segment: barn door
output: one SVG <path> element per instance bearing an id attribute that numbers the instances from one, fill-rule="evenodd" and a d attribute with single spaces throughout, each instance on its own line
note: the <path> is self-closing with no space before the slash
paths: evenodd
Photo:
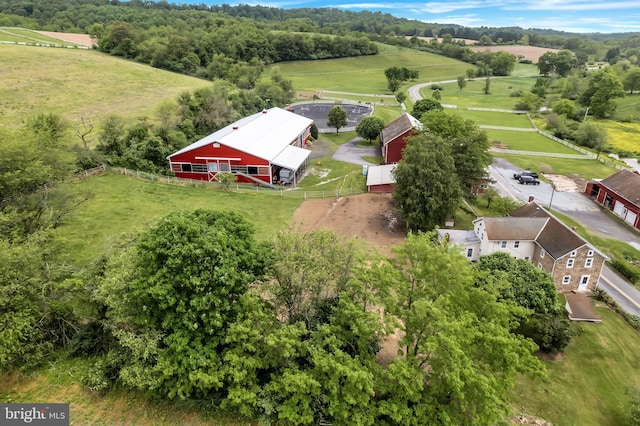
<path id="1" fill-rule="evenodd" d="M 214 161 L 215 162 L 209 162 L 207 163 L 208 175 L 208 180 L 213 182 L 218 171 L 218 163 Z"/>

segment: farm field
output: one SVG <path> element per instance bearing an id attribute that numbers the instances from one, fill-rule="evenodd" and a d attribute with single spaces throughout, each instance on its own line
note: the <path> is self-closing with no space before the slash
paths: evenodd
<path id="1" fill-rule="evenodd" d="M 544 173 L 559 174 L 567 176 L 576 179 L 592 180 L 593 179 L 603 179 L 611 175 L 617 171 L 616 169 L 596 160 L 544 157 L 538 157 L 500 153 L 493 152 L 493 156 L 505 159 L 523 170 L 527 169 Z"/>
<path id="2" fill-rule="evenodd" d="M 0 27 L 0 41 L 4 41 L 20 43 L 34 44 L 49 44 L 63 46 L 79 46 L 78 44 L 52 37 L 46 34 L 21 28 L 9 27 Z"/>
<path id="3" fill-rule="evenodd" d="M 99 123 L 108 114 L 115 114 L 132 119 L 136 117 L 153 117 L 156 106 L 165 99 L 174 99 L 183 91 L 190 91 L 210 85 L 208 81 L 177 74 L 107 55 L 94 50 L 78 49 L 63 49 L 44 47 L 10 45 L 0 44 L 0 95 L 0 126 L 7 128 L 18 128 L 26 118 L 42 112 L 59 114 L 71 122 L 78 123 L 83 116 Z"/>
<path id="4" fill-rule="evenodd" d="M 640 386 L 640 371 L 637 367 L 640 362 L 640 340 L 637 332 L 606 307 L 596 307 L 596 313 L 602 317 L 602 324 L 585 323 L 578 326 L 583 331 L 575 336 L 559 361 L 545 361 L 548 373 L 547 378 L 534 380 L 524 377 L 519 380 L 513 393 L 514 411 L 519 412 L 523 407 L 526 413 L 544 418 L 555 425 L 572 426 L 616 426 L 625 424 L 625 409 L 628 399 L 627 391 L 633 386 Z"/>
<path id="5" fill-rule="evenodd" d="M 597 123 L 606 128 L 608 136 L 608 143 L 612 146 L 618 149 L 629 152 L 634 152 L 640 156 L 640 123 L 627 123 L 608 120 L 604 120 Z M 637 107 L 640 108 L 640 102 Z"/>
<path id="6" fill-rule="evenodd" d="M 533 46 L 511 45 L 496 45 L 492 46 L 470 46 L 470 49 L 476 52 L 482 52 L 487 51 L 492 52 L 505 51 L 516 56 L 516 58 L 523 57 L 532 62 L 537 63 L 540 57 L 545 53 L 549 51 L 556 53 L 560 50 L 559 49 L 545 48 Z"/>
<path id="7" fill-rule="evenodd" d="M 82 194 L 93 194 L 90 199 L 79 206 L 72 217 L 63 225 L 55 230 L 62 244 L 62 260 L 78 267 L 84 267 L 105 251 L 118 236 L 139 231 L 173 211 L 180 210 L 192 211 L 199 208 L 235 211 L 243 214 L 254 224 L 257 239 L 264 240 L 289 224 L 294 211 L 302 201 L 302 196 L 282 198 L 275 194 L 266 194 L 262 192 L 234 192 L 166 184 L 115 174 L 104 174 L 86 178 L 72 185 L 75 191 Z M 250 210 L 248 206 L 259 207 Z"/>
<path id="8" fill-rule="evenodd" d="M 578 154 L 580 153 L 572 149 L 545 137 L 535 132 L 523 132 L 503 130 L 487 130 L 490 142 L 499 142 L 501 146 L 495 146 L 498 148 L 529 151 L 568 154 Z"/>
<path id="9" fill-rule="evenodd" d="M 400 66 L 420 71 L 419 81 L 436 81 L 448 79 L 453 74 L 463 74 L 469 65 L 463 62 L 440 56 L 404 48 L 378 44 L 380 51 L 379 55 L 348 58 L 320 60 L 311 62 L 302 61 L 279 63 L 271 67 L 278 67 L 283 76 L 291 80 L 296 90 L 318 92 L 325 90 L 370 94 L 390 94 L 384 74 L 384 69 L 395 66 Z M 265 72 L 268 76 L 271 66 Z"/>
<path id="10" fill-rule="evenodd" d="M 456 105 L 460 108 L 473 107 L 481 107 L 513 110 L 518 101 L 518 97 L 513 97 L 512 94 L 517 91 L 529 91 L 535 83 L 536 77 L 494 77 L 490 78 L 490 92 L 487 96 L 484 92 L 486 82 L 486 78 L 479 78 L 466 82 L 466 87 L 461 90 L 459 88 L 457 82 L 442 84 L 443 89 L 441 92 L 442 97 L 441 102 L 444 104 L 451 104 Z M 428 87 L 421 90 L 422 97 L 430 97 L 432 89 Z"/>

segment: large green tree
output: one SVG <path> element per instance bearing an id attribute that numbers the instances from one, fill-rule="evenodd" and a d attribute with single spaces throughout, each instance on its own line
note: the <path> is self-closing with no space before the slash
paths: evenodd
<path id="1" fill-rule="evenodd" d="M 377 138 L 382 130 L 383 130 L 385 125 L 383 120 L 379 117 L 373 116 L 368 116 L 370 117 L 365 117 L 360 121 L 356 127 L 356 133 L 361 137 L 368 140 L 370 144 L 371 141 Z"/>
<path id="2" fill-rule="evenodd" d="M 634 67 L 629 70 L 624 74 L 623 79 L 624 89 L 630 91 L 630 94 L 633 94 L 634 90 L 640 88 L 640 67 Z"/>
<path id="3" fill-rule="evenodd" d="M 422 115 L 430 111 L 442 111 L 443 109 L 442 105 L 438 100 L 431 98 L 425 98 L 417 101 L 414 105 L 411 114 L 414 118 L 421 119 Z"/>
<path id="4" fill-rule="evenodd" d="M 133 247 L 114 256 L 105 271 L 105 276 L 96 294 L 96 300 L 105 307 L 108 328 L 119 344 L 110 359 L 118 361 L 111 368 L 119 368 L 119 379 L 129 386 L 172 398 L 204 397 L 223 386 L 221 350 L 224 346 L 227 328 L 237 317 L 242 306 L 239 302 L 251 283 L 263 275 L 265 264 L 264 250 L 254 240 L 252 226 L 241 216 L 235 213 L 198 210 L 191 213 L 181 212 L 173 213 L 163 219 L 154 227 L 141 235 Z"/>
<path id="5" fill-rule="evenodd" d="M 338 133 L 340 128 L 346 126 L 347 122 L 347 116 L 346 112 L 342 107 L 338 106 L 334 106 L 329 110 L 328 115 L 328 120 L 327 124 L 331 127 L 336 128 L 336 133 Z"/>
<path id="6" fill-rule="evenodd" d="M 595 117 L 602 118 L 612 116 L 615 112 L 617 105 L 615 98 L 624 96 L 624 90 L 623 85 L 620 79 L 609 66 L 597 71 L 590 77 L 587 89 L 580 95 L 579 102 L 584 106 L 588 107 Z"/>
<path id="7" fill-rule="evenodd" d="M 441 138 L 449 145 L 454 161 L 456 173 L 465 196 L 473 196 L 473 187 L 480 181 L 489 179 L 487 168 L 492 163 L 492 158 L 489 152 L 490 144 L 486 132 L 480 129 L 476 123 L 471 120 L 467 120 L 456 114 L 450 114 L 443 111 L 432 111 L 423 115 L 421 121 L 427 131 L 431 134 Z"/>
<path id="8" fill-rule="evenodd" d="M 384 304 L 386 313 L 395 317 L 401 334 L 400 345 L 402 356 L 393 360 L 387 369 L 383 370 L 379 388 L 379 410 L 388 423 L 408 425 L 450 425 L 495 424 L 509 414 L 509 394 L 519 372 L 540 373 L 543 368 L 533 353 L 535 347 L 531 341 L 510 332 L 510 326 L 521 309 L 511 304 L 501 302 L 495 287 L 481 287 L 474 285 L 476 274 L 471 264 L 462 255 L 457 247 L 440 244 L 433 233 L 409 235 L 405 244 L 395 248 L 388 279 L 393 283 Z"/>
<path id="9" fill-rule="evenodd" d="M 608 136 L 607 129 L 599 125 L 589 121 L 587 121 L 580 124 L 575 134 L 576 142 L 580 145 L 588 147 L 596 151 L 599 158 L 600 153 L 604 150 L 608 142 Z"/>
<path id="10" fill-rule="evenodd" d="M 509 76 L 515 67 L 516 62 L 516 58 L 513 54 L 503 51 L 499 51 L 494 54 L 491 58 L 489 65 L 491 69 L 492 75 L 497 76 Z"/>
<path id="11" fill-rule="evenodd" d="M 411 138 L 403 153 L 403 158 L 398 164 L 393 172 L 396 182 L 393 194 L 393 198 L 399 209 L 403 221 L 412 229 L 427 230 L 443 225 L 445 221 L 453 216 L 458 207 L 462 194 L 459 180 L 456 174 L 455 164 L 451 154 L 451 146 L 440 138 L 422 134 Z"/>

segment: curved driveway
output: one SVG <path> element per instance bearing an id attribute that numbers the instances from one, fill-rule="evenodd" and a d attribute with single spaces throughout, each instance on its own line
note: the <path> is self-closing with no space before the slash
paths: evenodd
<path id="1" fill-rule="evenodd" d="M 362 141 L 362 137 L 357 137 L 340 146 L 332 157 L 332 159 L 350 163 L 360 165 L 366 165 L 370 166 L 377 165 L 363 159 L 362 156 L 381 156 L 381 150 L 379 146 L 363 147 L 357 147 L 358 142 Z"/>

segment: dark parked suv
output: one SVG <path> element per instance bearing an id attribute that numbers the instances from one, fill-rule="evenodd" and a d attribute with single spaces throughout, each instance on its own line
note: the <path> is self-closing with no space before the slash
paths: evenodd
<path id="1" fill-rule="evenodd" d="M 521 175 L 519 179 L 519 183 L 522 184 L 529 184 L 538 185 L 541 183 L 540 182 L 537 178 L 530 175 Z"/>
<path id="2" fill-rule="evenodd" d="M 513 178 L 519 180 L 521 176 L 529 176 L 535 179 L 538 179 L 539 177 L 537 173 L 528 171 L 522 171 L 520 172 L 514 173 Z"/>

